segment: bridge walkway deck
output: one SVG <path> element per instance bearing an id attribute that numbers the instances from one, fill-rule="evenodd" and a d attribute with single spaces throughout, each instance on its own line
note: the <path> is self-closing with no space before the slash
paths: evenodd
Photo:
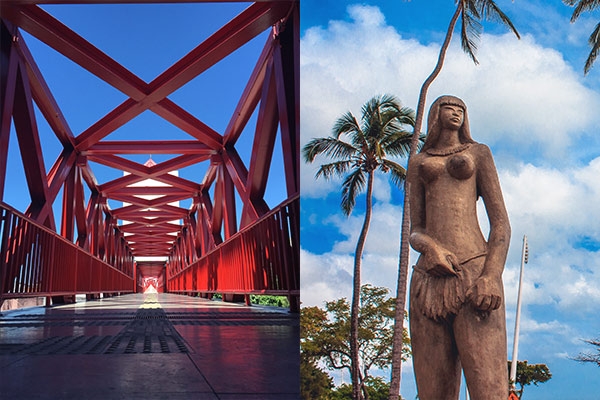
<path id="1" fill-rule="evenodd" d="M 3 312 L 0 317 L 0 392 L 5 399 L 203 399 L 276 400 L 299 399 L 299 315 L 274 308 L 243 305 L 163 293 L 147 293 L 126 295 L 51 307 L 39 307 Z"/>

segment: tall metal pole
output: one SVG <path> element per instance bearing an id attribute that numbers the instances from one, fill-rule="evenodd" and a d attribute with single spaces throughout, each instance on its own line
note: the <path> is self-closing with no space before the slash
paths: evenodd
<path id="1" fill-rule="evenodd" d="M 516 315 L 515 325 L 512 357 L 510 375 L 511 387 L 511 391 L 516 391 L 516 373 L 518 361 L 518 347 L 520 324 L 521 300 L 522 285 L 524 265 L 528 260 L 528 247 L 526 234 L 523 239 L 522 255 L 518 289 L 518 293 Z"/>

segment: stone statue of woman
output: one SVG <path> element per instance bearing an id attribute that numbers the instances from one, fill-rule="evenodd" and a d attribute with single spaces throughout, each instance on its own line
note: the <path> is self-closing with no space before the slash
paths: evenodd
<path id="1" fill-rule="evenodd" d="M 462 368 L 472 400 L 506 400 L 508 396 L 507 355 L 502 275 L 508 250 L 511 230 L 491 152 L 486 145 L 475 142 L 470 135 L 466 106 L 461 99 L 451 96 L 442 96 L 432 104 L 428 118 L 428 136 L 421 152 L 411 159 L 407 176 L 409 194 L 411 229 L 410 244 L 420 255 L 413 272 L 410 289 L 410 328 L 414 366 L 419 399 L 424 400 L 458 400 Z M 478 223 L 476 202 L 480 196 L 483 200 L 490 225 L 489 237 L 485 239 Z"/>

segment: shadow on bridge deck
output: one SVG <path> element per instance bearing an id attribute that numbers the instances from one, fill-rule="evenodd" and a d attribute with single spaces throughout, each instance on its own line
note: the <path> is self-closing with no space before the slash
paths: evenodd
<path id="1" fill-rule="evenodd" d="M 299 399 L 299 315 L 264 307 L 253 307 L 169 294 L 134 294 L 48 308 L 38 307 L 3 313 L 0 319 L 0 393 L 4 399 L 251 399 Z"/>

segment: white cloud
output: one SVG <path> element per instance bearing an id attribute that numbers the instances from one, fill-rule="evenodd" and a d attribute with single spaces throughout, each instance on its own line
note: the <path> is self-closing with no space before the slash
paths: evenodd
<path id="1" fill-rule="evenodd" d="M 323 307 L 325 301 L 330 301 L 344 297 L 351 299 L 352 275 L 353 258 L 349 255 L 337 254 L 332 254 L 316 255 L 301 249 L 300 253 L 301 267 L 301 298 L 302 306 L 316 306 Z M 306 288 L 310 288 L 310 290 L 303 290 Z"/>
<path id="2" fill-rule="evenodd" d="M 561 169 L 538 167 L 528 164 L 517 165 L 512 172 L 501 171 L 500 175 L 506 204 L 511 222 L 513 234 L 509 256 L 504 277 L 508 305 L 516 304 L 516 289 L 521 253 L 523 234 L 528 236 L 530 257 L 525 269 L 523 298 L 525 304 L 552 305 L 558 310 L 578 314 L 594 312 L 600 304 L 600 273 L 597 267 L 600 263 L 600 253 L 594 248 L 600 244 L 600 228 L 591 222 L 600 220 L 600 209 L 594 205 L 600 204 L 600 183 L 597 178 L 600 167 L 600 157 L 583 166 Z M 590 248 L 585 247 L 584 239 L 592 243 Z"/>
<path id="3" fill-rule="evenodd" d="M 600 95 L 583 85 L 580 70 L 575 71 L 556 50 L 541 46 L 530 35 L 518 40 L 511 33 L 499 36 L 483 35 L 479 47 L 478 58 L 480 63 L 477 67 L 462 51 L 456 40 L 452 41 L 442 73 L 431 87 L 428 99 L 429 104 L 439 95 L 449 93 L 463 98 L 467 103 L 474 138 L 492 146 L 499 144 L 527 149 L 557 160 L 565 160 L 565 151 L 587 128 L 600 126 Z M 331 21 L 326 29 L 318 27 L 308 29 L 301 41 L 302 145 L 311 138 L 328 136 L 335 120 L 348 110 L 359 116 L 361 105 L 374 95 L 385 93 L 397 95 L 407 107 L 415 108 L 420 86 L 435 64 L 440 44 L 424 44 L 411 39 L 404 39 L 393 27 L 386 25 L 384 16 L 378 8 L 370 6 L 352 6 L 348 8 L 352 21 Z M 337 188 L 336 182 L 314 181 L 314 167 L 302 168 L 302 196 L 319 197 Z"/>
<path id="4" fill-rule="evenodd" d="M 491 145 L 508 141 L 514 146 L 537 144 L 542 152 L 553 158 L 564 155 L 564 149 L 576 140 L 581 132 L 599 121 L 597 111 L 600 107 L 600 97 L 581 83 L 581 74 L 573 69 L 556 50 L 542 47 L 529 35 L 518 41 L 510 34 L 500 36 L 483 35 L 479 57 L 481 64 L 477 67 L 470 66 L 462 56 L 450 56 L 444 74 L 451 81 L 462 82 L 465 100 L 469 107 L 474 136 Z M 442 79 L 444 86 L 448 81 Z M 464 80 L 465 70 L 468 77 Z"/>
<path id="5" fill-rule="evenodd" d="M 323 223 L 335 226 L 346 239 L 332 244 L 332 250 L 322 255 L 313 254 L 305 250 L 301 251 L 301 265 L 302 301 L 304 305 L 322 305 L 323 301 L 328 301 L 343 297 L 350 298 L 352 291 L 352 274 L 354 263 L 354 254 L 358 238 L 364 219 L 364 214 L 352 215 L 346 219 L 340 212 L 324 219 Z M 375 204 L 373 211 L 370 230 L 366 241 L 362 264 L 362 284 L 368 283 L 378 286 L 384 286 L 395 292 L 396 288 L 400 237 L 401 207 L 385 204 Z"/>

